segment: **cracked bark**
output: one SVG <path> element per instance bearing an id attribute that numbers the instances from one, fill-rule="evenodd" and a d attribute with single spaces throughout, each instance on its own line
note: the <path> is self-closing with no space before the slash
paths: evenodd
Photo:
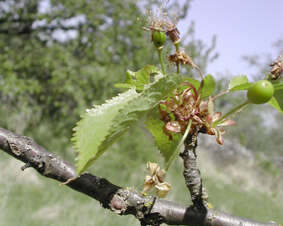
<path id="1" fill-rule="evenodd" d="M 197 145 L 197 131 L 196 133 L 187 137 L 184 143 L 185 148 L 184 149 L 180 154 L 183 160 L 184 167 L 184 171 L 183 173 L 185 180 L 186 185 L 190 193 L 194 208 L 201 212 L 206 213 L 208 208 L 208 203 L 207 201 L 208 197 L 204 188 L 203 187 L 200 171 L 197 166 L 197 155 L 196 151 Z"/>
<path id="2" fill-rule="evenodd" d="M 88 173 L 84 173 L 79 177 L 67 184 L 67 186 L 77 191 L 85 194 L 101 203 L 103 207 L 122 215 L 132 214 L 140 221 L 142 225 L 159 225 L 163 223 L 170 225 L 183 225 L 196 226 L 200 225 L 209 226 L 234 226 L 238 225 L 247 226 L 272 226 L 279 225 L 273 222 L 263 223 L 254 221 L 234 216 L 212 209 L 206 208 L 205 213 L 194 206 L 187 207 L 170 201 L 162 200 L 152 196 L 145 196 L 135 190 L 123 188 L 113 184 L 107 180 Z M 54 154 L 50 153 L 36 143 L 30 138 L 18 135 L 0 127 L 0 147 L 3 151 L 25 163 L 25 165 L 21 168 L 32 167 L 44 176 L 54 179 L 60 182 L 64 182 L 77 176 L 74 167 L 70 164 Z"/>

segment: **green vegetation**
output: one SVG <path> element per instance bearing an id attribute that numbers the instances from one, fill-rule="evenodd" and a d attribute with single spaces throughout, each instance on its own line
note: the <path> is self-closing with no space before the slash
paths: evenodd
<path id="1" fill-rule="evenodd" d="M 135 1 L 125 2 L 117 1 L 92 1 L 87 3 L 81 0 L 59 1 L 51 1 L 47 5 L 45 0 L 37 1 L 32 0 L 10 1 L 1 1 L 0 42 L 0 101 L 5 104 L 1 106 L 0 117 L 0 125 L 19 133 L 32 136 L 42 144 L 63 152 L 69 147 L 72 130 L 79 117 L 85 110 L 95 104 L 99 104 L 118 93 L 118 89 L 113 86 L 124 79 L 125 71 L 129 69 L 135 71 L 149 63 L 158 63 L 158 57 L 151 53 L 153 47 L 148 44 L 150 37 L 142 28 L 144 16 Z M 205 66 L 211 58 L 212 47 L 207 47 L 199 40 L 194 37 L 193 25 L 191 25 L 185 38 L 191 41 L 186 47 L 199 64 Z M 185 5 L 173 4 L 169 6 L 179 10 L 181 19 L 186 16 L 190 0 Z M 143 1 L 138 2 L 148 8 L 158 3 Z M 72 32 L 77 36 L 70 36 Z"/>
<path id="2" fill-rule="evenodd" d="M 136 19 L 144 17 L 135 1 L 122 2 L 117 0 L 107 1 L 60 0 L 42 1 L 29 0 L 11 1 L 6 0 L 0 2 L 0 100 L 2 104 L 0 111 L 0 126 L 31 137 L 50 151 L 58 154 L 74 163 L 74 151 L 71 147 L 71 132 L 80 115 L 84 115 L 77 128 L 78 138 L 88 139 L 84 147 L 74 137 L 76 145 L 92 153 L 84 152 L 77 165 L 79 172 L 84 171 L 92 160 L 98 157 L 109 147 L 110 151 L 104 154 L 91 170 L 96 175 L 104 177 L 121 186 L 135 186 L 142 191 L 143 177 L 142 172 L 147 161 L 160 162 L 161 156 L 165 157 L 165 165 L 172 158 L 167 152 L 177 147 L 181 134 L 173 134 L 173 144 L 166 143 L 167 135 L 157 133 L 155 140 L 158 147 L 165 147 L 159 154 L 154 144 L 153 137 L 146 130 L 144 123 L 136 121 L 148 111 L 152 110 L 146 121 L 147 127 L 155 135 L 163 125 L 151 117 L 159 113 L 156 104 L 179 83 L 177 75 L 171 73 L 175 68 L 171 65 L 166 65 L 166 70 L 170 72 L 171 77 L 160 78 L 161 74 L 158 68 L 147 64 L 158 65 L 158 60 L 162 59 L 160 54 L 151 54 L 153 50 L 145 31 L 141 29 L 143 22 Z M 0 226 L 21 225 L 110 225 L 139 225 L 133 217 L 119 217 L 101 208 L 98 203 L 57 183 L 39 176 L 30 169 L 21 172 L 19 163 L 0 151 L 0 179 L 6 183 L 0 183 Z M 282 213 L 283 204 L 277 202 L 283 198 L 282 192 L 274 195 L 274 190 L 266 190 L 254 186 L 247 188 L 225 180 L 225 170 L 219 165 L 217 174 L 204 173 L 204 182 L 213 206 L 233 214 L 265 221 L 272 220 L 283 222 Z M 277 113 L 272 112 L 278 123 L 278 128 L 271 130 L 266 129 L 263 112 L 260 108 L 255 110 L 250 106 L 242 112 L 246 115 L 228 135 L 241 144 L 251 149 L 269 153 L 269 158 L 283 153 L 282 133 L 283 121 Z M 204 84 L 192 78 L 186 78 L 197 89 L 203 85 L 203 92 L 195 93 L 206 99 L 217 91 L 227 89 L 231 91 L 247 90 L 250 84 L 245 76 L 238 76 L 226 85 L 209 75 L 204 78 Z M 192 23 L 184 37 L 189 42 L 184 48 L 204 72 L 208 63 L 214 59 L 213 52 L 215 40 L 208 47 L 194 37 L 194 28 Z M 181 172 L 183 165 L 179 162 L 173 162 L 167 178 L 174 187 L 168 198 L 188 205 L 189 197 Z M 130 88 L 127 101 L 115 102 L 117 108 L 109 110 L 106 105 L 97 105 L 118 94 L 119 88 Z M 222 110 L 227 110 L 242 100 L 243 95 L 237 93 L 234 99 L 226 96 L 214 105 Z M 276 181 L 280 171 L 270 163 L 273 158 L 264 159 L 257 164 Z M 282 86 L 274 84 L 275 90 L 274 99 L 270 105 L 280 110 L 283 105 L 280 101 Z M 174 2 L 169 7 L 177 7 L 181 13 L 180 20 L 186 16 L 190 0 L 184 6 Z M 97 110 L 103 110 L 109 117 L 86 120 Z M 163 33 L 155 32 L 153 36 L 156 40 L 155 47 L 164 45 Z M 92 139 L 100 122 L 104 130 L 98 131 L 101 136 L 102 144 Z M 181 69 L 188 77 L 195 74 L 190 68 Z M 141 5 L 153 6 L 158 4 L 154 2 L 139 1 Z M 110 146 L 121 133 L 127 133 L 118 142 Z M 134 122 L 137 126 L 125 132 Z M 239 173 L 244 174 L 248 171 L 238 168 Z M 161 69 L 164 75 L 164 66 L 161 62 Z M 126 83 L 120 83 L 126 76 Z M 130 92 L 134 86 L 136 91 Z M 84 114 L 86 108 L 91 109 Z"/>

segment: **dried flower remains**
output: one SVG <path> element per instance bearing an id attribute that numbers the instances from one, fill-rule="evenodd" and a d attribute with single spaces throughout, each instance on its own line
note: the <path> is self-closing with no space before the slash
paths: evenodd
<path id="1" fill-rule="evenodd" d="M 149 162 L 147 164 L 147 169 L 150 173 L 150 175 L 146 175 L 144 183 L 144 187 L 143 192 L 145 193 L 152 189 L 153 188 L 155 188 L 157 196 L 161 197 L 161 198 L 165 197 L 170 190 L 171 190 L 171 186 L 169 183 L 165 182 L 165 179 L 166 171 L 160 168 L 160 167 L 157 163 Z"/>
<path id="2" fill-rule="evenodd" d="M 269 65 L 272 67 L 270 74 L 272 80 L 277 80 L 279 78 L 283 71 L 283 55 L 280 55 L 277 59 L 276 61 Z"/>
<path id="3" fill-rule="evenodd" d="M 184 134 L 188 125 L 190 119 L 192 123 L 189 134 L 195 134 L 199 132 L 205 133 L 211 135 L 215 135 L 218 143 L 222 145 L 224 143 L 222 135 L 225 133 L 224 126 L 233 125 L 236 123 L 229 119 L 221 121 L 215 125 L 215 122 L 221 118 L 222 114 L 221 112 L 214 112 L 214 105 L 212 97 L 207 100 L 201 100 L 200 92 L 190 83 L 186 81 L 185 85 L 188 87 L 181 91 L 175 90 L 174 95 L 166 100 L 162 101 L 159 106 L 159 110 L 161 115 L 161 119 L 164 123 L 163 132 L 172 140 L 172 133 L 179 133 Z"/>

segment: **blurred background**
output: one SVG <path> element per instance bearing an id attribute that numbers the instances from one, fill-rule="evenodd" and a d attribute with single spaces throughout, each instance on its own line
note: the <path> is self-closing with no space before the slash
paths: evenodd
<path id="1" fill-rule="evenodd" d="M 264 78 L 269 69 L 269 65 L 283 50 L 283 40 L 282 21 L 283 2 L 279 0 L 263 1 L 187 1 L 170 1 L 166 4 L 158 1 L 114 0 L 1 0 L 0 8 L 0 126 L 32 138 L 48 150 L 73 163 L 75 154 L 71 146 L 72 129 L 85 109 L 95 104 L 100 104 L 120 91 L 112 85 L 125 79 L 125 70 L 137 70 L 147 64 L 159 64 L 150 41 L 150 34 L 141 28 L 148 16 L 147 9 L 156 10 L 165 4 L 170 16 L 179 18 L 178 26 L 181 33 L 183 47 L 205 73 L 213 74 L 218 80 L 217 91 L 226 89 L 228 82 L 232 77 L 240 74 L 247 75 L 251 81 Z M 214 207 L 233 214 L 258 220 L 283 222 L 282 210 L 283 206 L 283 116 L 266 106 L 249 106 L 236 118 L 237 124 L 226 132 L 224 147 L 217 145 L 214 137 L 201 136 L 199 143 L 199 163 L 210 201 Z M 77 225 L 101 225 L 114 226 L 139 225 L 138 221 L 129 215 L 121 217 L 101 208 L 99 203 L 37 174 L 31 169 L 20 171 L 21 163 L 0 151 L 0 226 Z M 161 156 L 154 145 L 152 138 L 141 122 L 133 128 L 116 144 L 97 161 L 90 171 L 95 174 L 121 186 L 130 186 L 141 190 L 145 173 L 146 161 L 155 161 L 163 164 Z M 178 159 L 168 173 L 168 181 L 173 185 L 168 199 L 189 205 L 190 199 L 182 174 L 182 162 Z M 217 111 L 227 111 L 234 105 L 244 100 L 245 93 L 227 96 L 216 103 Z M 185 76 L 195 76 L 195 72 L 184 68 Z M 168 44 L 167 55 L 172 50 Z M 175 69 L 168 63 L 168 70 Z"/>

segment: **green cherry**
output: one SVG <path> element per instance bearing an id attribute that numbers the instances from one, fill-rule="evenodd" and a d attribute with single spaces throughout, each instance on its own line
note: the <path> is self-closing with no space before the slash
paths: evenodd
<path id="1" fill-rule="evenodd" d="M 159 31 L 154 31 L 156 30 L 152 31 L 152 40 L 155 46 L 155 47 L 159 48 L 163 46 L 165 42 L 165 32 Z"/>
<path id="2" fill-rule="evenodd" d="M 256 82 L 248 89 L 247 96 L 249 102 L 255 104 L 263 104 L 269 101 L 272 97 L 274 93 L 274 89 L 273 84 L 266 80 L 261 80 Z"/>

